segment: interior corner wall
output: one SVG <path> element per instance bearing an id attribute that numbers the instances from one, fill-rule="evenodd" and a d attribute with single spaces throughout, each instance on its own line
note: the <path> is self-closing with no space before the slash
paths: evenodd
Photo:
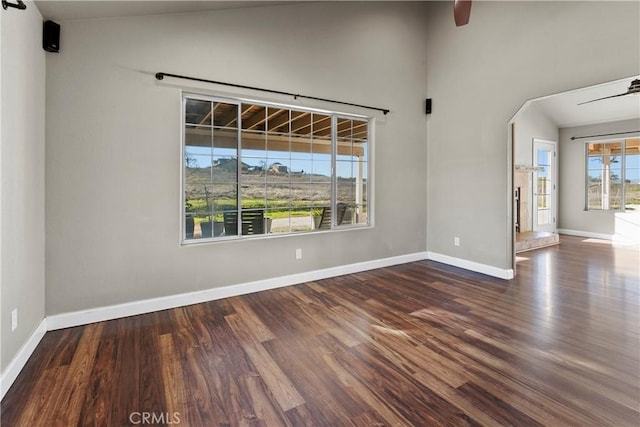
<path id="1" fill-rule="evenodd" d="M 523 110 L 518 113 L 514 122 L 515 133 L 514 156 L 514 165 L 533 166 L 533 140 L 538 139 L 559 142 L 559 130 L 556 124 L 543 112 L 539 109 L 534 101 Z M 515 181 L 519 181 L 517 174 L 524 174 L 521 178 L 526 185 L 528 201 L 521 204 L 527 208 L 527 213 L 521 216 L 526 219 L 526 223 L 521 224 L 521 231 L 527 231 L 532 230 L 533 226 L 532 222 L 533 216 L 533 194 L 531 190 L 533 189 L 532 172 L 520 172 L 516 171 Z"/>
<path id="2" fill-rule="evenodd" d="M 428 123 L 428 251 L 504 269 L 512 268 L 513 257 L 511 252 L 512 208 L 510 161 L 512 153 L 508 143 L 508 121 L 526 100 L 638 74 L 640 65 L 640 2 L 493 2 L 473 2 L 470 23 L 462 27 L 455 27 L 449 2 L 429 2 L 428 37 L 428 97 L 433 99 L 434 108 Z M 460 237 L 460 246 L 454 246 L 454 236 Z"/>
<path id="3" fill-rule="evenodd" d="M 424 110 L 427 71 L 426 52 L 425 4 L 415 2 L 318 2 L 187 14 L 90 20 L 61 21 L 61 52 L 47 58 L 46 239 L 46 313 L 52 315 L 208 289 L 409 254 L 424 253 L 426 246 L 426 117 Z M 375 221 L 374 228 L 180 246 L 181 94 L 180 85 L 191 91 L 223 95 L 232 90 L 245 97 L 375 116 L 373 198 Z M 174 73 L 390 108 L 388 115 L 355 108 L 182 81 L 155 81 L 155 72 Z M 295 260 L 295 248 L 302 248 L 303 260 Z"/>
<path id="4" fill-rule="evenodd" d="M 515 154 L 514 159 L 515 165 L 520 165 L 533 166 L 533 139 L 540 139 L 558 142 L 559 134 L 558 126 L 538 108 L 534 101 L 524 110 L 518 114 L 515 120 Z"/>
<path id="5" fill-rule="evenodd" d="M 0 11 L 1 51 L 1 123 L 0 168 L 1 178 L 0 227 L 1 231 L 0 288 L 1 369 L 4 374 L 7 367 L 43 320 L 45 312 L 45 265 L 44 220 L 45 211 L 44 166 L 45 150 L 44 144 L 45 112 L 45 54 L 41 46 L 42 17 L 34 3 L 27 1 L 27 9 L 22 11 L 14 9 Z M 18 326 L 15 331 L 11 331 L 11 312 L 18 308 Z"/>
<path id="6" fill-rule="evenodd" d="M 640 129 L 640 118 L 628 120 L 604 123 L 560 129 L 559 159 L 559 228 L 589 235 L 604 235 L 630 242 L 640 243 L 638 228 L 639 224 L 637 212 L 624 213 L 609 211 L 585 211 L 585 192 L 586 172 L 585 145 L 588 141 L 616 139 L 616 136 L 606 136 L 587 139 L 570 140 L 574 136 L 603 135 L 608 133 L 627 132 L 634 132 Z M 625 227 L 621 227 L 619 221 L 623 219 L 627 225 L 635 224 L 635 231 L 629 234 L 624 231 Z"/>

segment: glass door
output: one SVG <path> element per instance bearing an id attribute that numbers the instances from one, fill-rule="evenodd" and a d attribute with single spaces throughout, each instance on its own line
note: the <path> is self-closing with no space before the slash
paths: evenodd
<path id="1" fill-rule="evenodd" d="M 533 147 L 533 160 L 535 169 L 533 183 L 533 195 L 534 199 L 533 208 L 533 230 L 555 233 L 557 228 L 556 221 L 556 190 L 556 147 L 557 143 L 550 141 L 534 140 Z"/>

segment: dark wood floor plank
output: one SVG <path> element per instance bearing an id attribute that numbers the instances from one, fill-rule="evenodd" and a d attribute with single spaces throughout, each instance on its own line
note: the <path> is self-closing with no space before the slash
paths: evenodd
<path id="1" fill-rule="evenodd" d="M 60 404 L 55 408 L 55 412 L 51 415 L 51 419 L 59 420 L 60 425 L 76 425 L 80 423 L 79 419 L 88 389 L 88 387 L 91 383 L 90 375 L 93 369 L 97 350 L 99 346 L 101 333 L 105 324 L 97 323 L 85 327 L 72 360 L 67 371 L 67 375 L 71 383 L 69 387 L 62 388 Z"/>
<path id="2" fill-rule="evenodd" d="M 274 395 L 283 412 L 296 407 L 305 402 L 293 385 L 264 348 L 257 337 L 253 335 L 250 327 L 236 314 L 230 315 L 225 318 L 234 333 L 239 339 L 245 351 L 260 374 Z"/>
<path id="3" fill-rule="evenodd" d="M 278 409 L 275 399 L 271 396 L 269 388 L 260 377 L 256 375 L 245 376 L 245 382 L 248 392 L 251 397 L 251 406 L 257 420 L 260 420 L 265 427 L 278 426 L 287 426 L 291 425 L 284 414 Z"/>
<path id="4" fill-rule="evenodd" d="M 194 420 L 190 419 L 190 414 L 186 409 L 188 396 L 184 379 L 183 367 L 180 361 L 178 348 L 177 350 L 171 333 L 165 333 L 160 335 L 159 340 L 159 350 L 161 361 L 163 382 L 164 386 L 164 393 L 166 404 L 166 411 L 170 414 L 179 414 L 178 416 L 185 425 L 195 425 Z"/>
<path id="5" fill-rule="evenodd" d="M 278 364 L 305 401 L 311 401 L 315 404 L 306 406 L 307 410 L 320 425 L 335 425 L 356 415 L 366 409 L 357 396 L 350 395 L 341 387 L 337 387 L 337 381 L 335 377 L 326 375 L 324 363 L 321 358 L 317 344 L 310 342 L 314 339 L 307 339 L 305 344 L 293 346 L 289 343 L 276 340 L 264 344 L 272 359 Z"/>
<path id="6" fill-rule="evenodd" d="M 165 417 L 159 424 L 167 425 L 177 417 L 184 426 L 481 426 L 594 426 L 635 427 L 640 425 L 640 294 L 639 249 L 562 235 L 561 245 L 520 254 L 517 277 L 509 282 L 430 261 L 415 262 L 241 296 L 58 331 L 48 332 L 2 401 L 0 423 L 9 427 L 62 425 L 121 426 L 132 424 L 131 414 L 146 412 Z"/>
<path id="7" fill-rule="evenodd" d="M 459 387 L 470 380 L 476 380 L 477 376 L 471 371 L 466 367 L 477 366 L 493 374 L 494 388 L 501 383 L 518 384 L 502 373 L 485 364 L 480 364 L 460 350 L 459 346 L 465 342 L 454 340 L 455 336 L 447 336 L 447 340 L 443 342 L 437 340 L 438 330 L 418 326 L 412 329 L 417 338 L 423 343 L 416 348 L 416 352 L 403 351 L 402 356 L 407 358 L 417 366 L 429 365 L 428 375 L 420 371 L 416 372 L 416 377 L 427 382 L 442 382 Z M 451 401 L 486 425 L 492 425 L 499 422 L 495 419 L 476 413 L 476 407 L 460 397 L 457 392 L 452 392 L 442 385 L 433 389 L 439 391 Z M 534 411 L 534 416 L 541 416 L 540 421 L 550 425 L 563 425 L 570 423 L 568 419 L 555 415 L 554 408 L 555 402 L 544 399 L 545 404 Z M 516 399 L 516 407 L 531 408 L 528 399 Z M 404 317 L 406 322 L 417 323 L 411 316 L 405 316 L 401 313 L 394 312 L 390 314 L 400 317 Z M 389 348 L 403 348 L 390 343 Z M 438 369 L 437 363 L 444 365 L 445 369 Z M 407 360 L 399 365 L 407 367 Z M 561 408 L 557 413 L 562 414 L 565 408 Z M 511 392 L 521 389 L 517 387 Z M 501 397 L 506 398 L 508 393 Z M 370 299 L 369 304 L 374 303 Z M 379 310 L 383 308 L 378 305 Z"/>
<path id="8" fill-rule="evenodd" d="M 322 419 L 314 419 L 313 415 L 308 411 L 305 404 L 296 407 L 291 409 L 285 412 L 289 425 L 294 426 L 305 426 L 314 427 L 318 426 L 327 425 L 322 423 Z"/>
<path id="9" fill-rule="evenodd" d="M 354 424 L 360 424 L 371 418 L 383 421 L 385 425 L 395 426 L 402 425 L 408 425 L 409 423 L 402 415 L 398 413 L 368 387 L 368 385 L 358 377 L 353 375 L 348 368 L 341 363 L 337 358 L 335 352 L 327 352 L 324 356 L 325 362 L 329 368 L 344 386 L 348 392 L 358 396 L 364 402 L 369 405 L 371 409 L 353 417 Z"/>
<path id="10" fill-rule="evenodd" d="M 208 365 L 209 369 L 216 372 L 215 377 L 220 379 L 215 385 L 217 394 L 216 399 L 222 401 L 226 413 L 231 414 L 231 419 L 240 420 L 251 425 L 263 425 L 270 426 L 287 425 L 287 422 L 273 394 L 244 350 L 242 344 L 224 318 L 237 315 L 230 304 L 226 308 L 223 300 L 219 307 L 215 307 L 216 303 L 209 303 L 205 312 L 216 311 L 216 317 L 210 318 L 198 325 L 195 331 L 196 335 L 210 338 L 201 341 L 206 357 L 202 364 Z"/>
<path id="11" fill-rule="evenodd" d="M 140 382 L 141 355 L 139 341 L 141 330 L 139 326 L 140 316 L 136 316 L 126 319 L 119 319 L 106 323 L 105 329 L 109 329 L 109 338 L 118 337 L 116 355 L 111 386 L 114 398 L 112 402 L 112 419 L 116 425 L 126 425 L 129 421 L 130 413 L 142 411 L 139 398 L 140 394 L 139 386 Z"/>
<path id="12" fill-rule="evenodd" d="M 504 343 L 468 329 L 465 333 L 513 355 L 517 356 L 516 364 L 526 364 L 535 367 L 541 378 L 559 378 L 564 382 L 586 390 L 597 390 L 612 400 L 631 409 L 635 409 L 638 404 L 637 396 L 633 397 L 637 390 L 631 382 L 623 381 L 618 378 L 600 374 L 596 365 L 587 370 L 582 366 L 554 357 L 552 353 L 535 349 L 518 342 L 512 342 Z M 561 377 L 556 374 L 562 372 Z"/>
<path id="13" fill-rule="evenodd" d="M 269 329 L 260 319 L 246 302 L 241 298 L 231 298 L 230 301 L 237 315 L 242 318 L 251 325 L 252 332 L 259 342 L 269 341 L 275 338 L 273 334 Z"/>
<path id="14" fill-rule="evenodd" d="M 491 413 L 492 417 L 496 419 L 497 423 L 501 425 L 505 425 L 512 424 L 520 426 L 540 426 L 542 425 L 499 398 L 493 395 L 487 390 L 480 387 L 472 382 L 468 382 L 458 388 L 458 390 L 463 398 L 472 402 L 475 406 Z"/>
<path id="15" fill-rule="evenodd" d="M 2 410 L 6 412 L 10 408 L 9 414 L 14 414 L 18 418 L 23 413 L 33 413 L 40 414 L 44 412 L 33 408 L 31 400 L 22 398 L 33 390 L 43 388 L 53 390 L 48 384 L 50 382 L 43 382 L 43 373 L 50 371 L 61 372 L 66 370 L 57 368 L 68 366 L 82 334 L 82 327 L 48 332 L 42 339 L 20 374 L 20 381 L 15 381 L 2 401 Z M 45 394 L 35 401 L 48 399 Z M 62 384 L 54 380 L 53 384 Z"/>
<path id="16" fill-rule="evenodd" d="M 382 328 L 377 328 L 375 333 L 372 333 L 372 340 L 369 344 L 376 347 L 379 353 L 390 360 L 397 370 L 416 381 L 459 410 L 462 414 L 456 422 L 465 425 L 472 425 L 478 422 L 487 425 L 495 425 L 497 421 L 484 411 L 477 408 L 460 398 L 456 388 L 468 381 L 461 373 L 465 369 L 461 366 L 455 366 L 438 357 L 431 357 L 434 353 L 414 341 L 410 341 L 407 333 L 396 330 L 386 330 Z M 373 300 L 368 300 L 366 304 L 375 306 L 379 309 L 384 309 Z M 407 330 L 415 330 L 408 324 L 411 320 L 408 315 L 404 320 L 405 326 L 409 326 Z M 377 314 L 386 317 L 381 310 Z M 392 313 L 400 318 L 399 313 Z"/>
<path id="17" fill-rule="evenodd" d="M 164 390 L 164 376 L 158 374 L 162 372 L 162 364 L 159 339 L 160 335 L 157 328 L 145 328 L 140 337 L 140 346 L 142 353 L 141 358 L 146 362 L 141 366 L 140 375 L 140 383 L 138 387 L 140 394 L 140 406 L 144 412 L 161 413 L 166 412 L 166 402 Z"/>
<path id="18" fill-rule="evenodd" d="M 581 418 L 585 418 L 585 422 L 589 419 L 595 420 L 600 425 L 620 425 L 620 422 L 610 424 L 603 416 L 599 408 L 593 408 L 593 404 L 609 406 L 610 410 L 623 410 L 622 406 L 613 403 L 605 396 L 600 393 L 600 398 L 590 403 L 584 401 L 581 397 L 576 395 L 575 390 L 569 387 L 557 388 L 560 382 L 549 383 L 547 378 L 543 378 L 542 373 L 534 369 L 529 365 L 516 364 L 514 360 L 510 362 L 496 357 L 492 354 L 474 345 L 461 341 L 455 341 L 454 345 L 456 350 L 470 360 L 474 366 L 482 366 L 501 373 L 501 375 L 526 384 L 542 395 L 550 396 L 562 406 L 569 406 L 579 413 Z M 434 330 L 434 334 L 441 342 L 451 341 L 449 336 Z M 609 413 L 610 417 L 617 418 L 618 413 Z M 561 379 L 562 370 L 555 374 Z M 581 389 L 582 393 L 588 390 Z M 585 413 L 590 415 L 584 417 Z"/>
<path id="19" fill-rule="evenodd" d="M 104 426 L 107 427 L 116 424 L 115 420 L 111 420 L 111 408 L 113 396 L 113 388 L 110 386 L 117 356 L 118 343 L 117 339 L 108 339 L 106 340 L 101 340 L 98 347 L 95 360 L 89 380 L 90 384 L 88 385 L 84 403 L 79 417 L 81 424 L 88 425 Z"/>
<path id="20" fill-rule="evenodd" d="M 39 393 L 38 398 L 28 399 L 23 399 L 25 404 L 15 407 L 20 410 L 13 411 L 8 414 L 3 413 L 1 425 L 20 426 L 49 426 L 51 416 L 60 405 L 63 398 L 62 392 L 65 381 L 68 376 L 69 366 L 64 365 L 45 370 L 40 377 L 40 379 L 35 385 L 34 390 L 47 390 L 47 393 Z M 7 407 L 13 409 L 13 407 L 7 405 Z"/>
<path id="21" fill-rule="evenodd" d="M 399 372 L 398 368 L 394 361 L 381 356 L 364 344 L 353 348 L 343 360 L 348 364 L 350 371 L 364 377 L 373 389 L 387 402 L 394 402 L 394 408 L 412 425 L 472 425 L 476 424 L 469 415 L 460 410 L 454 403 L 441 397 L 437 391 L 426 386 L 415 376 Z"/>

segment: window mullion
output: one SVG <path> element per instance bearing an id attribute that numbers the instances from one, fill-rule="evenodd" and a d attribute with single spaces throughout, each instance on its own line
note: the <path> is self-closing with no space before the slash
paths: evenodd
<path id="1" fill-rule="evenodd" d="M 237 184 L 237 237 L 242 237 L 242 220 L 241 222 L 242 214 L 242 112 L 241 103 L 237 103 L 237 166 L 236 170 L 237 176 L 236 180 Z"/>
<path id="2" fill-rule="evenodd" d="M 625 186 L 626 170 L 626 141 L 623 138 L 621 148 L 621 171 L 620 175 L 621 185 L 621 212 L 625 212 L 626 208 Z"/>
<path id="3" fill-rule="evenodd" d="M 331 229 L 335 228 L 337 225 L 337 183 L 336 162 L 337 154 L 336 156 L 337 148 L 337 116 L 334 114 L 331 115 Z"/>
<path id="4" fill-rule="evenodd" d="M 590 183 L 589 164 L 589 144 L 588 142 L 584 144 L 584 159 L 585 159 L 584 163 L 585 167 L 584 184 L 584 199 L 585 203 L 584 208 L 585 212 L 590 210 L 589 201 L 589 187 Z"/>
<path id="5" fill-rule="evenodd" d="M 294 208 L 293 179 L 293 172 L 294 171 L 290 170 L 289 178 L 288 203 L 288 232 L 291 233 L 292 231 L 292 213 Z M 287 129 L 287 134 L 289 150 L 289 164 L 292 169 L 293 164 L 292 147 L 292 134 L 291 130 L 292 114 L 292 110 L 288 108 L 287 117 L 288 126 Z"/>

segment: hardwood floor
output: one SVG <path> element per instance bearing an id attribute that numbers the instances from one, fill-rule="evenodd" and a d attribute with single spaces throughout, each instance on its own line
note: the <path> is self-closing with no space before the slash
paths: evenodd
<path id="1" fill-rule="evenodd" d="M 639 249 L 614 247 L 607 243 L 562 236 L 560 245 L 523 254 L 515 281 L 504 281 L 426 261 L 402 265 L 186 307 L 47 333 L 2 403 L 1 426 L 59 426 L 90 425 L 113 426 L 151 424 L 202 426 L 344 426 L 401 425 L 640 426 Z"/>

